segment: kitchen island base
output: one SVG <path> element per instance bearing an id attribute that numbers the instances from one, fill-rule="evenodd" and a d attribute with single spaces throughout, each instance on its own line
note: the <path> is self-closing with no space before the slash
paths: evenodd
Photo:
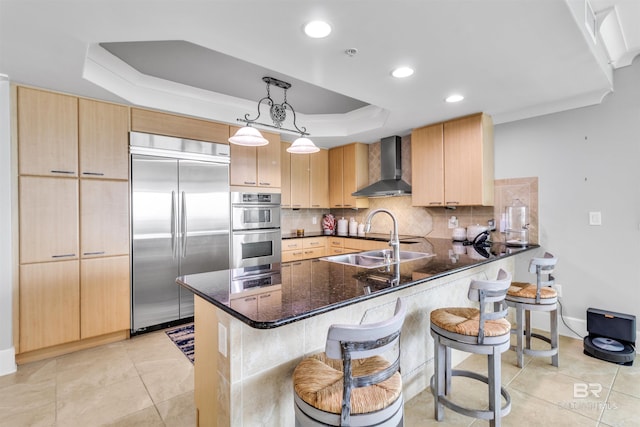
<path id="1" fill-rule="evenodd" d="M 433 373 L 433 340 L 429 334 L 429 315 L 432 310 L 446 306 L 470 306 L 467 294 L 471 279 L 494 279 L 501 268 L 514 273 L 515 257 L 506 257 L 455 273 L 435 278 L 404 288 L 271 329 L 256 329 L 197 295 L 195 299 L 195 398 L 198 426 L 294 426 L 294 409 L 292 383 L 292 371 L 304 357 L 323 350 L 329 326 L 336 323 L 347 324 L 370 323 L 391 317 L 397 297 L 403 298 L 407 306 L 407 314 L 403 328 L 401 341 L 402 351 L 401 365 L 405 402 L 409 400 L 428 387 L 429 379 Z M 469 355 L 453 351 L 453 366 Z"/>

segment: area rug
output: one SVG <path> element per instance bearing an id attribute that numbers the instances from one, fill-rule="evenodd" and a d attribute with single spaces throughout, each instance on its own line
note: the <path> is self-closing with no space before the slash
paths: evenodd
<path id="1" fill-rule="evenodd" d="M 166 331 L 166 334 L 191 362 L 194 363 L 194 324 L 192 323 Z"/>

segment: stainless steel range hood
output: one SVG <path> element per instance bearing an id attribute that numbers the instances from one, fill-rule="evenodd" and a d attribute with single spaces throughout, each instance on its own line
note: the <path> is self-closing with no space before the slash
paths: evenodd
<path id="1" fill-rule="evenodd" d="M 392 136 L 381 139 L 381 180 L 351 194 L 354 196 L 379 197 L 411 195 L 411 186 L 401 179 L 402 174 L 401 159 L 401 138 L 398 136 Z"/>

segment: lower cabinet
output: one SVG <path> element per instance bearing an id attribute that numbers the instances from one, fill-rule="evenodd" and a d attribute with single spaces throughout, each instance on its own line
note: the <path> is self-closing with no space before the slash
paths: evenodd
<path id="1" fill-rule="evenodd" d="M 282 240 L 282 262 L 286 262 L 320 257 L 325 256 L 326 237 L 307 237 L 309 238 L 289 239 Z"/>
<path id="2" fill-rule="evenodd" d="M 19 315 L 20 323 L 19 354 L 130 329 L 130 307 L 129 256 L 120 256 L 89 259 L 26 264 L 20 265 L 20 308 Z"/>
<path id="3" fill-rule="evenodd" d="M 80 311 L 78 310 L 80 297 L 79 276 L 79 260 L 63 261 L 20 265 L 20 339 L 19 344 L 21 353 L 79 340 L 80 336 Z"/>
<path id="4" fill-rule="evenodd" d="M 83 259 L 80 265 L 80 320 L 80 338 L 84 339 L 128 329 L 130 328 L 130 297 L 129 256 L 118 256 L 105 258 Z"/>

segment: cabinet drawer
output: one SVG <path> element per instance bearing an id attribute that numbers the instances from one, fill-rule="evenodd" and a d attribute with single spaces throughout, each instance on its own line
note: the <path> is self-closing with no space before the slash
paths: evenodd
<path id="1" fill-rule="evenodd" d="M 328 244 L 330 247 L 339 248 L 343 248 L 344 246 L 344 238 L 336 237 L 331 237 L 329 238 L 328 239 Z"/>
<path id="2" fill-rule="evenodd" d="M 302 239 L 284 239 L 281 244 L 282 250 L 285 251 L 290 251 L 294 250 L 301 249 L 303 248 L 303 244 Z"/>
<path id="3" fill-rule="evenodd" d="M 303 250 L 304 254 L 303 256 L 305 260 L 306 259 L 315 258 L 324 256 L 325 252 L 324 246 L 320 248 L 311 248 L 305 249 Z"/>
<path id="4" fill-rule="evenodd" d="M 287 262 L 291 261 L 302 260 L 303 258 L 303 251 L 301 247 L 300 249 L 296 250 L 286 251 L 282 251 L 282 262 Z"/>
<path id="5" fill-rule="evenodd" d="M 326 238 L 322 237 L 317 237 L 319 238 L 307 238 L 303 239 L 303 248 L 308 249 L 318 248 L 323 247 L 326 245 Z"/>

